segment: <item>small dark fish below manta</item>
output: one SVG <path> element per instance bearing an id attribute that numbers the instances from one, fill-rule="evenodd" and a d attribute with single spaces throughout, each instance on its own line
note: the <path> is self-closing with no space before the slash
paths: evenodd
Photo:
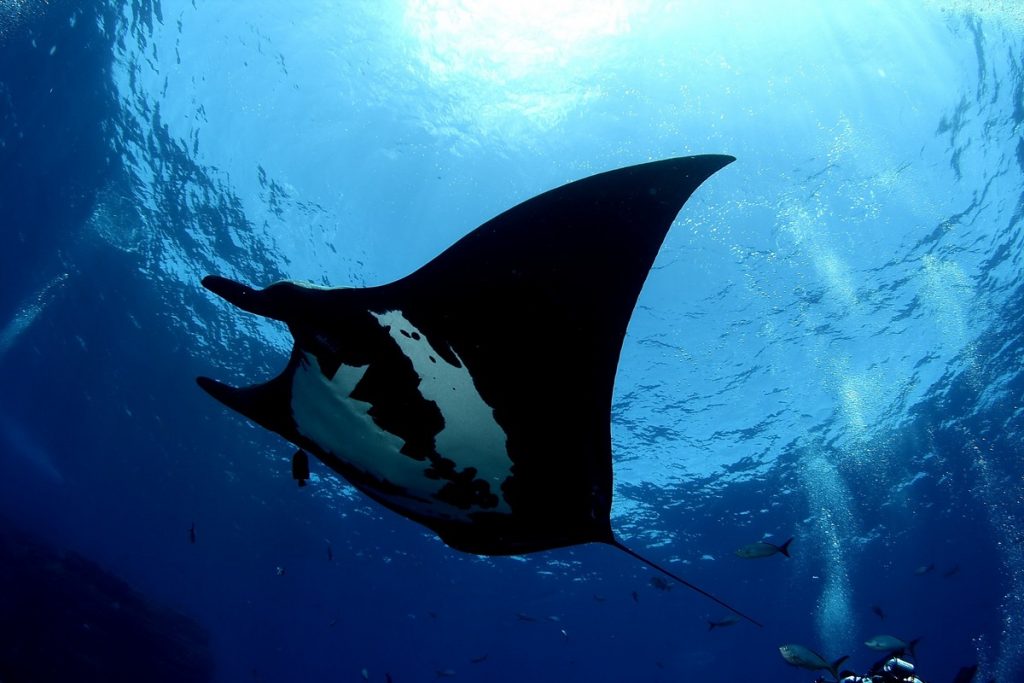
<path id="1" fill-rule="evenodd" d="M 651 586 L 658 590 L 665 592 L 671 591 L 672 585 L 661 576 L 655 576 L 650 579 Z"/>
<path id="2" fill-rule="evenodd" d="M 292 476 L 297 482 L 299 487 L 305 487 L 310 475 L 308 456 L 304 450 L 300 449 L 293 454 L 292 465 Z"/>
<path id="3" fill-rule="evenodd" d="M 297 446 L 292 474 L 301 486 L 309 478 L 305 454 L 312 455 L 378 503 L 433 530 L 451 548 L 478 555 L 515 555 L 592 542 L 610 544 L 756 624 L 755 620 L 623 545 L 611 530 L 612 476 L 610 409 L 619 354 L 635 303 L 666 235 L 683 205 L 704 181 L 734 160 L 729 155 L 705 155 L 662 160 L 598 174 L 538 195 L 484 223 L 412 274 L 384 286 L 332 289 L 286 281 L 258 290 L 220 276 L 206 276 L 203 286 L 242 310 L 285 323 L 295 343 L 285 371 L 265 383 L 238 389 L 202 376 L 197 383 L 216 399 Z"/>

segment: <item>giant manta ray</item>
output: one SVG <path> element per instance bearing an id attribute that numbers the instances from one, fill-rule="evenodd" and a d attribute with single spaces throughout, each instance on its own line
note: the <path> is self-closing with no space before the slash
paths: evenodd
<path id="1" fill-rule="evenodd" d="M 612 467 L 610 419 L 613 385 L 622 342 L 637 298 L 667 232 L 686 200 L 708 177 L 735 159 L 725 155 L 703 155 L 646 163 L 588 177 L 527 200 L 478 227 L 414 273 L 382 287 L 329 289 L 282 281 L 259 291 L 222 277 L 206 276 L 203 286 L 243 310 L 286 323 L 295 341 L 286 370 L 264 384 L 237 389 L 201 376 L 197 383 L 216 399 L 299 447 L 298 459 L 310 453 L 378 503 L 435 531 L 449 547 L 481 555 L 519 554 L 591 542 L 613 545 L 753 622 L 757 622 L 621 544 L 611 531 Z"/>

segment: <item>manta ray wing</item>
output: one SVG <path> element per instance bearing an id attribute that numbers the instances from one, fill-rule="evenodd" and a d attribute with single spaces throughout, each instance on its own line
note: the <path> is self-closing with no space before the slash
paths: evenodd
<path id="1" fill-rule="evenodd" d="M 609 523 L 612 494 L 610 411 L 614 379 L 622 342 L 636 300 L 666 234 L 684 203 L 702 182 L 734 158 L 710 155 L 663 160 L 595 175 L 534 197 L 485 223 L 411 275 L 385 286 L 357 289 L 322 289 L 284 281 L 259 291 L 214 275 L 203 279 L 204 286 L 244 310 L 286 322 L 296 343 L 285 372 L 265 384 L 237 390 L 205 377 L 197 381 L 215 398 L 308 451 L 380 503 L 434 530 L 451 547 L 478 554 L 515 554 L 594 541 L 616 544 Z"/>

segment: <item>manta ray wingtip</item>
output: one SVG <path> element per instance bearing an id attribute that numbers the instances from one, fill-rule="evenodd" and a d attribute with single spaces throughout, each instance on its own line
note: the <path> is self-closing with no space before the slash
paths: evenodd
<path id="1" fill-rule="evenodd" d="M 200 281 L 203 287 L 236 306 L 248 310 L 247 304 L 252 305 L 248 300 L 258 292 L 250 287 L 225 277 L 216 275 L 207 275 Z"/>
<path id="2" fill-rule="evenodd" d="M 710 167 L 709 175 L 723 168 L 736 161 L 736 157 L 728 154 L 709 154 L 707 155 L 702 155 L 702 157 Z"/>
<path id="3" fill-rule="evenodd" d="M 288 438 L 292 438 L 294 430 L 287 407 L 287 393 L 283 388 L 283 379 L 279 377 L 262 384 L 238 388 L 204 376 L 200 376 L 196 378 L 197 385 L 212 397 L 226 406 L 250 418 L 259 424 Z"/>
<path id="4" fill-rule="evenodd" d="M 201 388 L 213 397 L 221 402 L 225 402 L 225 398 L 238 391 L 236 388 L 213 379 L 203 376 L 198 376 L 195 383 Z"/>
<path id="5" fill-rule="evenodd" d="M 289 302 L 288 294 L 292 291 L 290 283 L 278 283 L 264 289 L 256 289 L 222 276 L 214 275 L 207 275 L 200 281 L 203 287 L 235 306 L 248 312 L 278 320 L 284 320 Z"/>

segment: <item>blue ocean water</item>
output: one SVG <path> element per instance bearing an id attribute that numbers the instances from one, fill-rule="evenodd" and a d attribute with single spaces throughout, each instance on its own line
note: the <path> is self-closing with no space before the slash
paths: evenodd
<path id="1" fill-rule="evenodd" d="M 429 681 L 445 670 L 466 681 L 812 681 L 816 674 L 787 666 L 777 647 L 798 642 L 862 670 L 879 657 L 863 643 L 877 633 L 918 639 L 918 672 L 930 683 L 950 681 L 960 666 L 979 663 L 979 680 L 1024 681 L 1024 379 L 1024 12 L 1013 2 L 930 1 L 881 3 L 416 0 L 373 2 L 0 0 L 0 518 L 35 542 L 87 559 L 157 604 L 194 620 L 208 637 L 214 681 Z M 682 587 L 658 591 L 649 569 L 610 548 L 585 546 L 514 558 L 480 558 L 451 551 L 426 530 L 370 502 L 322 467 L 304 490 L 290 480 L 289 445 L 224 409 L 194 386 L 199 373 L 248 384 L 279 373 L 291 345 L 285 329 L 239 314 L 198 286 L 208 272 L 263 286 L 284 277 L 344 287 L 382 284 L 407 274 L 490 217 L 540 192 L 594 173 L 656 158 L 726 152 L 739 160 L 709 180 L 684 207 L 648 279 L 623 348 L 613 401 L 614 529 L 630 545 L 765 622 L 707 630 L 725 612 Z M 764 537 L 779 543 L 792 536 L 792 559 L 741 560 L 734 550 Z M 4 620 L 0 651 L 26 633 Z M 55 662 L 76 646 L 73 638 L 48 643 Z M 24 586 L 8 580 L 0 612 Z"/>

